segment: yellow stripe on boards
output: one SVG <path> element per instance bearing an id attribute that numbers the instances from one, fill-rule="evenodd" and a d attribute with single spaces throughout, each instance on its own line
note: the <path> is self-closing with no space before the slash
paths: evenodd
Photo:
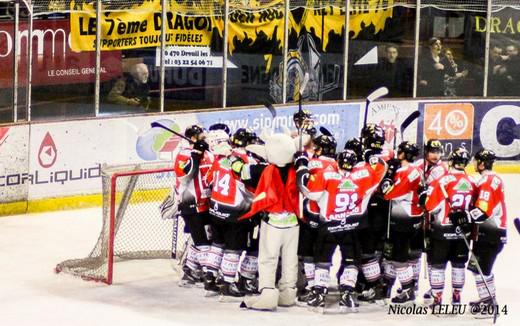
<path id="1" fill-rule="evenodd" d="M 102 198 L 101 194 L 93 194 L 89 195 L 81 195 L 41 199 L 28 201 L 22 201 L 0 204 L 0 217 L 14 215 L 30 213 L 36 213 L 54 211 L 76 209 L 97 207 L 102 205 Z M 130 204 L 157 202 L 157 207 L 159 207 L 160 203 L 169 195 L 171 190 L 167 188 L 159 188 L 161 189 L 142 190 L 134 192 L 130 200 Z M 119 191 L 116 195 L 116 201 L 119 202 L 123 193 Z"/>

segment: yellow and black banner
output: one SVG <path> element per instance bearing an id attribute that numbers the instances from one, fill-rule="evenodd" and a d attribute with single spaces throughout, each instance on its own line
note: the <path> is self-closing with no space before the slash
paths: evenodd
<path id="1" fill-rule="evenodd" d="M 151 47 L 159 47 L 162 21 L 160 0 L 149 0 L 127 5 L 123 8 L 104 8 L 101 20 L 101 47 L 103 51 Z M 187 12 L 184 0 L 172 0 L 167 2 L 166 37 L 166 45 L 210 46 L 214 30 L 221 38 L 224 24 L 220 8 L 218 13 L 208 7 L 195 6 Z M 233 53 L 236 43 L 255 42 L 258 37 L 275 42 L 280 49 L 283 43 L 284 23 L 284 0 L 273 0 L 268 5 L 264 3 L 258 9 L 252 10 L 233 9 L 230 14 L 228 39 L 229 51 Z M 330 32 L 341 34 L 344 29 L 345 10 L 337 7 L 329 6 L 321 9 L 305 9 L 301 17 L 296 18 L 291 9 L 289 20 L 291 33 L 299 34 L 303 29 L 321 31 L 323 48 L 327 45 Z M 71 4 L 71 44 L 74 51 L 95 51 L 96 21 L 94 3 L 85 3 L 80 0 L 73 0 Z M 349 30 L 354 33 L 355 38 L 364 27 L 373 25 L 376 34 L 384 28 L 386 20 L 392 17 L 392 8 L 393 0 L 360 0 L 351 2 L 350 10 L 351 14 Z M 308 0 L 308 8 L 314 7 L 314 0 Z"/>

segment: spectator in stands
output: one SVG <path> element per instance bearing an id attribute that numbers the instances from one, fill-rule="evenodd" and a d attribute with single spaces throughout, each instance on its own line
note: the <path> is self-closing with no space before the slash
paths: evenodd
<path id="1" fill-rule="evenodd" d="M 418 95 L 426 97 L 440 96 L 444 96 L 444 81 L 445 67 L 442 61 L 442 44 L 439 38 L 433 37 L 428 41 L 429 47 L 429 51 L 421 56 L 418 74 L 419 72 L 418 83 Z"/>
<path id="2" fill-rule="evenodd" d="M 393 45 L 388 45 L 385 49 L 385 56 L 378 64 L 376 70 L 376 78 L 378 86 L 386 86 L 389 90 L 389 97 L 406 97 L 411 95 L 412 76 L 410 67 L 406 61 L 399 58 L 399 50 L 397 46 Z"/>
<path id="3" fill-rule="evenodd" d="M 444 85 L 444 96 L 458 96 L 458 89 L 461 85 L 461 82 L 466 78 L 468 74 L 468 70 L 464 67 L 455 62 L 453 53 L 452 49 L 447 48 L 444 52 L 444 57 L 441 63 L 445 66 Z"/>
<path id="4" fill-rule="evenodd" d="M 501 79 L 499 76 L 499 72 L 502 66 L 504 61 L 503 56 L 503 49 L 495 44 L 490 50 L 489 60 L 488 81 L 488 95 L 492 96 L 499 95 L 503 93 L 503 87 Z"/>
<path id="5" fill-rule="evenodd" d="M 506 92 L 502 95 L 513 96 L 518 96 L 518 92 L 520 91 L 520 59 L 519 52 L 517 46 L 513 45 L 508 45 L 506 48 L 506 55 L 501 71 L 500 69 L 501 75 L 505 80 L 505 88 Z"/>
<path id="6" fill-rule="evenodd" d="M 131 67 L 129 73 L 124 73 L 123 77 L 117 80 L 107 96 L 107 102 L 115 104 L 126 105 L 136 107 L 141 107 L 148 111 L 150 105 L 149 88 L 148 80 L 149 74 L 147 66 L 143 63 L 137 63 Z"/>

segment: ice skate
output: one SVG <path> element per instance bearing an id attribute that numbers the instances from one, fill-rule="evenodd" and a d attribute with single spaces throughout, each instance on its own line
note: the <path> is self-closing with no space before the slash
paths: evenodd
<path id="1" fill-rule="evenodd" d="M 310 310 L 318 313 L 322 313 L 323 314 L 325 310 L 325 304 L 326 296 L 328 292 L 328 289 L 323 287 L 322 287 L 317 286 L 312 289 L 311 294 L 307 303 L 308 306 Z"/>
<path id="2" fill-rule="evenodd" d="M 343 290 L 345 291 L 341 291 L 340 302 L 339 300 L 340 312 L 343 313 L 356 313 L 360 310 L 358 309 L 359 305 L 352 291 L 350 290 Z"/>

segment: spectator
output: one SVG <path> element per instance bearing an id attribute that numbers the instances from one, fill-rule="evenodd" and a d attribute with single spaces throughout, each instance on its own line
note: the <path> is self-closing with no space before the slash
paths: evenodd
<path id="1" fill-rule="evenodd" d="M 502 67 L 499 71 L 499 75 L 502 77 L 505 87 L 505 92 L 500 95 L 517 96 L 520 89 L 519 87 L 520 83 L 520 58 L 519 54 L 518 49 L 515 45 L 510 45 L 506 47 L 506 55 L 507 56 L 503 57 L 504 61 Z"/>
<path id="2" fill-rule="evenodd" d="M 445 66 L 444 85 L 444 96 L 457 96 L 458 92 L 457 90 L 460 86 L 462 81 L 468 74 L 468 70 L 463 67 L 455 62 L 453 52 L 451 49 L 447 48 L 444 53 L 444 57 L 441 63 Z"/>
<path id="3" fill-rule="evenodd" d="M 488 84 L 488 95 L 492 95 L 491 96 L 503 94 L 503 88 L 501 80 L 499 76 L 499 72 L 503 64 L 504 59 L 503 58 L 503 49 L 496 45 L 491 48 L 489 58 Z"/>
<path id="4" fill-rule="evenodd" d="M 411 81 L 412 79 L 409 66 L 406 62 L 399 57 L 399 51 L 396 45 L 390 45 L 385 48 L 385 57 L 378 64 L 376 70 L 376 77 L 378 86 L 386 86 L 389 90 L 389 96 L 394 97 L 406 97 L 411 95 Z"/>
<path id="5" fill-rule="evenodd" d="M 150 105 L 149 88 L 148 80 L 149 74 L 147 66 L 143 63 L 138 63 L 132 66 L 129 73 L 124 73 L 123 77 L 117 80 L 107 96 L 107 100 L 109 103 L 125 105 L 136 107 L 141 107 L 148 111 Z"/>
<path id="6" fill-rule="evenodd" d="M 427 97 L 438 96 L 444 96 L 444 82 L 445 66 L 441 63 L 442 59 L 441 50 L 442 52 L 442 45 L 440 39 L 433 37 L 428 41 L 429 47 L 429 52 L 423 55 L 420 60 L 419 71 L 418 95 Z"/>

